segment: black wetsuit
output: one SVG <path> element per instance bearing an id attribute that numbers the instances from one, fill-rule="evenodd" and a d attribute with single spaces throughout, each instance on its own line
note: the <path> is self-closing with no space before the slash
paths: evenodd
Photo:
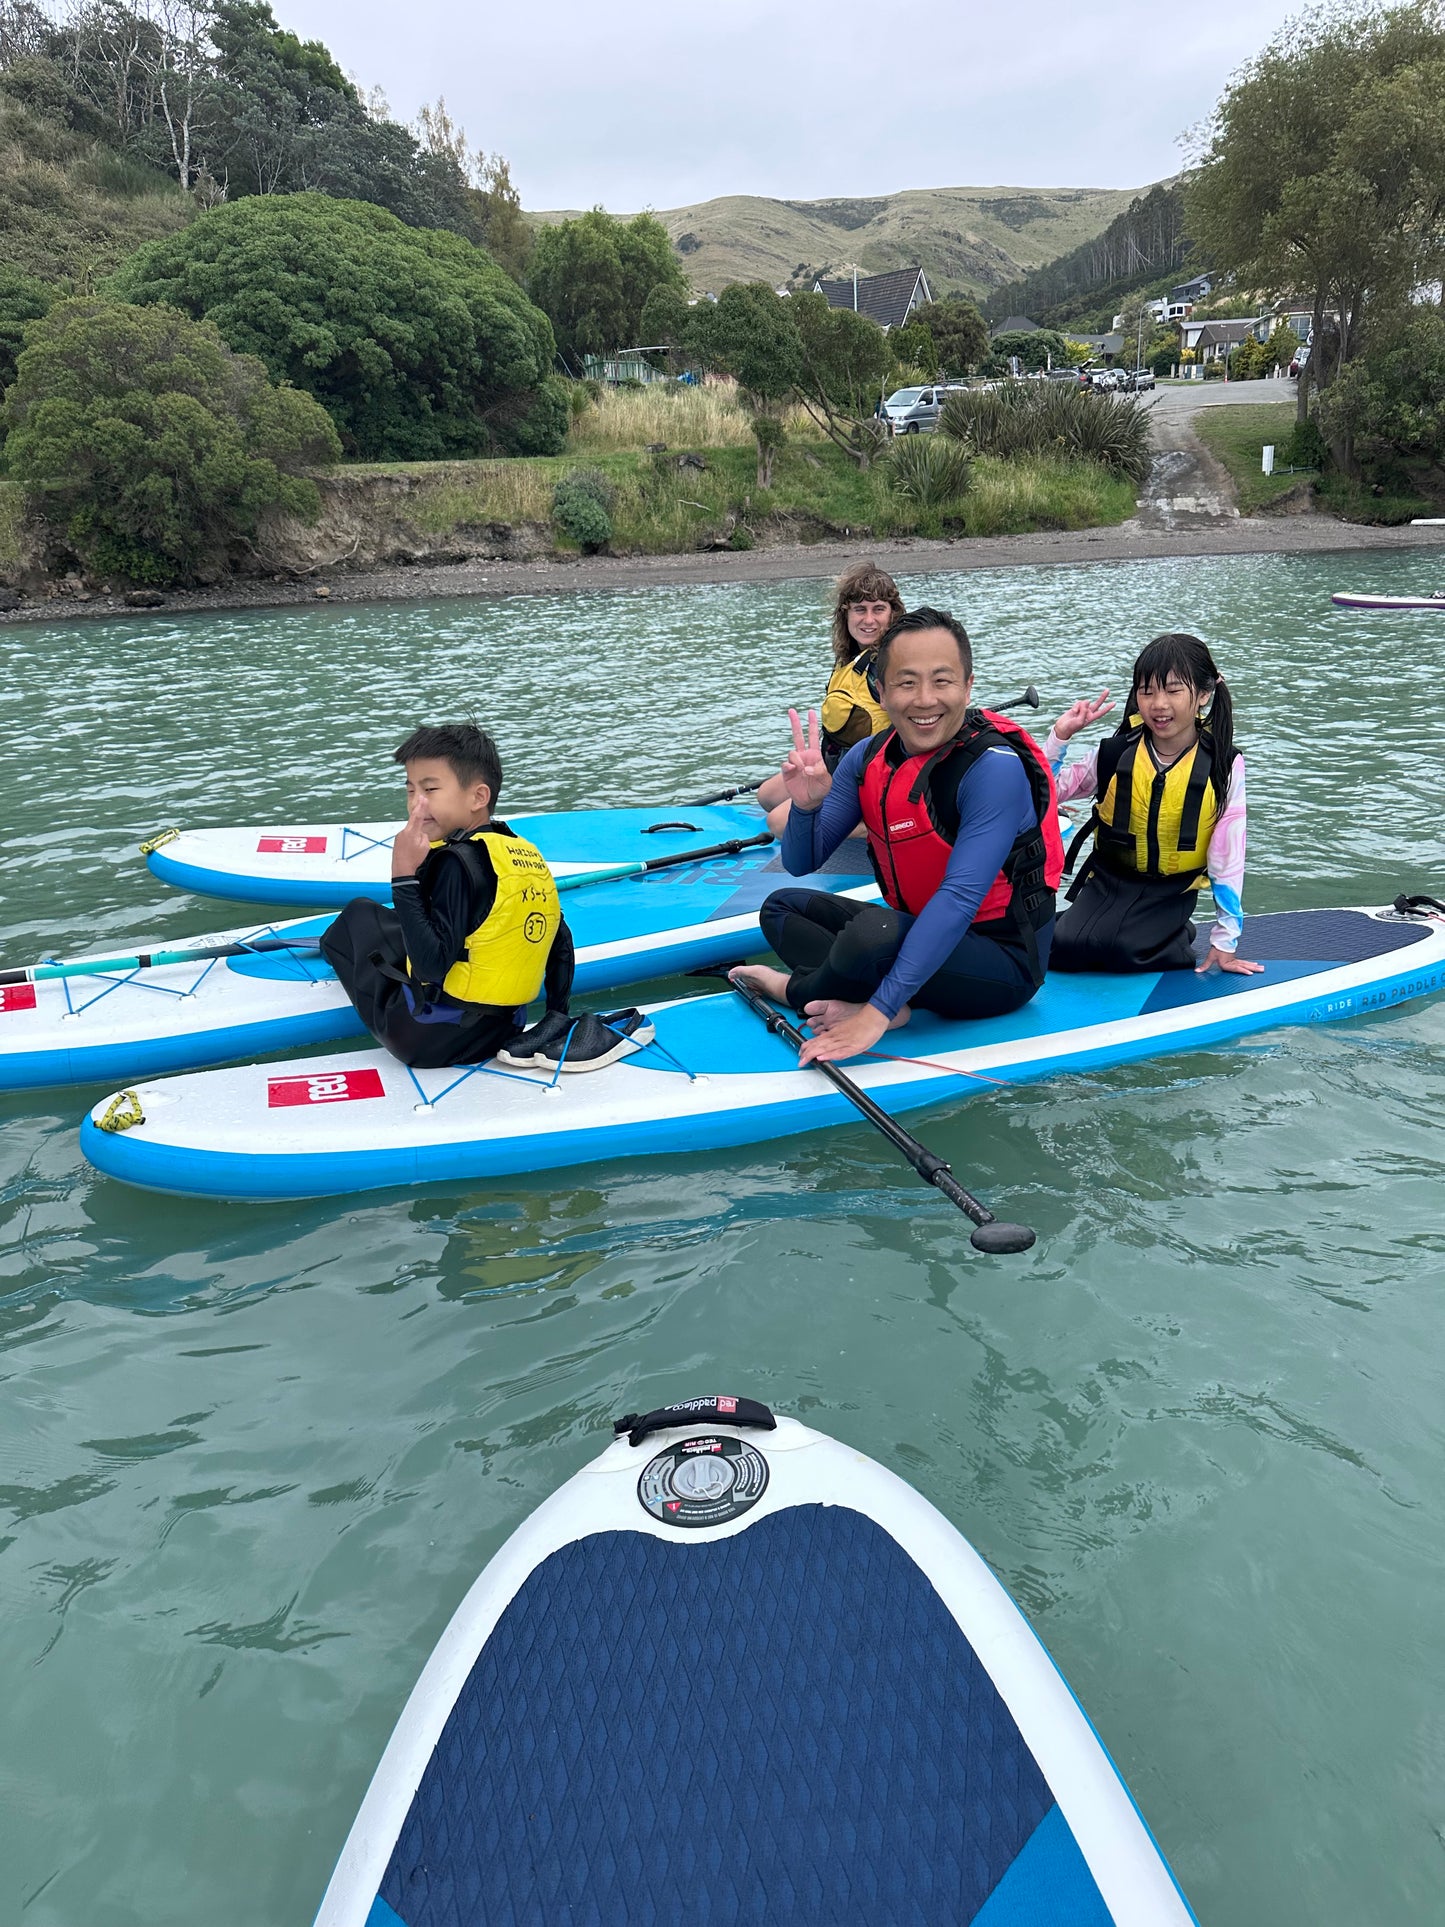
<path id="1" fill-rule="evenodd" d="M 483 1062 L 521 1029 L 519 1009 L 457 1000 L 441 987 L 448 971 L 465 956 L 467 939 L 489 915 L 496 895 L 496 877 L 484 844 L 468 842 L 465 860 L 443 848 L 431 850 L 414 877 L 393 879 L 393 909 L 362 897 L 347 904 L 322 938 L 321 948 L 369 1032 L 395 1056 L 418 1069 Z M 567 1011 L 575 964 L 573 938 L 564 918 L 548 955 L 544 988 L 548 1010 Z M 502 836 L 514 834 L 505 823 L 496 820 L 487 827 Z"/>

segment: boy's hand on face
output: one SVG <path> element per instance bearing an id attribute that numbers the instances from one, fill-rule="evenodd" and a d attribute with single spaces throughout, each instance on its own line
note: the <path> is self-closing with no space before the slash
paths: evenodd
<path id="1" fill-rule="evenodd" d="M 393 878 L 414 876 L 430 850 L 430 840 L 423 824 L 426 811 L 426 799 L 419 791 L 412 803 L 407 823 L 394 839 L 391 871 Z"/>

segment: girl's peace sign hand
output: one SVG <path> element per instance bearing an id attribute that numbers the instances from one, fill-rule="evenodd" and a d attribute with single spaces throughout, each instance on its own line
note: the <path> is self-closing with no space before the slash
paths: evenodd
<path id="1" fill-rule="evenodd" d="M 806 740 L 798 711 L 790 708 L 788 712 L 793 736 L 793 748 L 782 765 L 781 778 L 789 798 L 796 807 L 806 811 L 816 810 L 832 789 L 832 777 L 824 762 L 819 744 L 817 713 L 813 710 L 808 710 L 808 730 Z"/>
<path id="2" fill-rule="evenodd" d="M 1062 741 L 1068 741 L 1072 736 L 1112 711 L 1117 706 L 1109 697 L 1109 692 L 1106 688 L 1097 699 L 1081 699 L 1070 706 L 1057 720 L 1053 727 L 1053 733 Z"/>

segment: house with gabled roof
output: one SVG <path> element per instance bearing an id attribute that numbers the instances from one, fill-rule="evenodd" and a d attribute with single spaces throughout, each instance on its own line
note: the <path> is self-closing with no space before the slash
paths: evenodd
<path id="1" fill-rule="evenodd" d="M 814 280 L 813 292 L 822 294 L 831 309 L 852 309 L 877 323 L 885 332 L 906 322 L 914 310 L 930 302 L 933 298 L 922 266 L 916 266 L 873 276 Z"/>

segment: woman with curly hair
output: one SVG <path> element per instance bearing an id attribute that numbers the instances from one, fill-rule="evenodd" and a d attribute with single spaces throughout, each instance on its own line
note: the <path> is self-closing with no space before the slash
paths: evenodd
<path id="1" fill-rule="evenodd" d="M 825 764 L 831 771 L 850 747 L 890 727 L 871 677 L 874 652 L 885 631 L 906 611 L 894 579 L 870 560 L 855 564 L 840 577 L 836 586 L 832 624 L 834 667 L 820 705 L 821 745 Z M 759 804 L 768 812 L 769 827 L 779 835 L 788 818 L 789 802 L 780 777 L 771 777 L 757 790 Z"/>

